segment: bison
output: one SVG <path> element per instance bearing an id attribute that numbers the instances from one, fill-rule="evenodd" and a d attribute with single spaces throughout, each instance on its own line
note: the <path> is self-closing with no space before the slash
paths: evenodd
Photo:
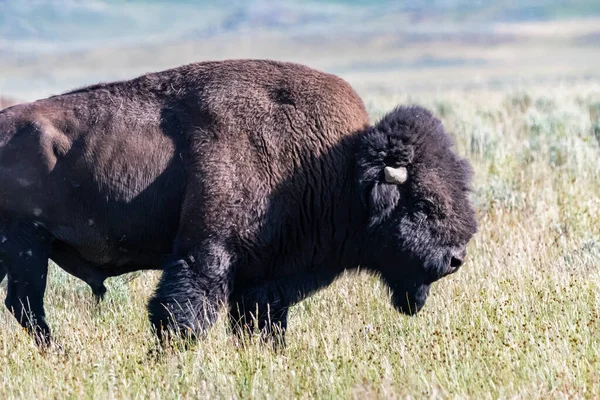
<path id="1" fill-rule="evenodd" d="M 391 290 L 393 304 L 400 312 L 414 316 L 424 305 L 432 283 L 462 267 L 468 243 L 478 228 L 469 198 L 472 167 L 452 150 L 452 141 L 437 118 L 420 106 L 397 107 L 371 126 L 364 104 L 348 83 L 336 76 L 297 64 L 264 60 L 231 60 L 195 63 L 125 81 L 94 85 L 31 103 L 18 105 L 0 112 L 0 261 L 8 274 L 6 305 L 41 344 L 50 344 L 50 330 L 45 320 L 43 301 L 49 259 L 96 287 L 105 277 L 142 269 L 162 269 L 162 276 L 148 307 L 151 324 L 161 341 L 173 334 L 201 337 L 214 322 L 222 304 L 229 306 L 230 324 L 238 332 L 258 328 L 267 338 L 286 331 L 288 308 L 336 279 L 343 271 L 359 268 L 378 274 Z"/>

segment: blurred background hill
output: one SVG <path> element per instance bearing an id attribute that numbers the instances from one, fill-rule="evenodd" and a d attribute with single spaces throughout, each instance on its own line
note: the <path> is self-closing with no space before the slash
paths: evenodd
<path id="1" fill-rule="evenodd" d="M 590 0 L 506 1 L 435 0 L 422 2 L 349 0 L 308 1 L 272 0 L 223 2 L 214 0 L 144 1 L 0 0 L 0 94 L 30 100 L 95 82 L 126 78 L 195 61 L 229 58 L 269 58 L 299 62 L 338 74 L 347 79 L 358 89 L 422 91 L 458 88 L 503 87 L 511 85 L 596 80 L 600 73 L 600 2 Z"/>

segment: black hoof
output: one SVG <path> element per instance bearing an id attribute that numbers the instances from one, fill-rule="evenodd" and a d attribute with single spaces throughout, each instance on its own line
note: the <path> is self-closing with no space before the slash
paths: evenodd
<path id="1" fill-rule="evenodd" d="M 99 303 L 103 300 L 105 295 L 107 291 L 107 289 L 104 285 L 104 284 L 99 285 L 101 286 L 92 287 L 92 291 L 97 303 Z"/>

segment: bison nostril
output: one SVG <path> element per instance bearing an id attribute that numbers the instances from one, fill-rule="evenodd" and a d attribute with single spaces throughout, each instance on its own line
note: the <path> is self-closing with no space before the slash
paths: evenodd
<path id="1" fill-rule="evenodd" d="M 452 257 L 450 263 L 450 267 L 454 269 L 457 269 L 462 266 L 463 262 L 463 260 L 462 258 Z"/>
<path id="2" fill-rule="evenodd" d="M 455 250 L 450 252 L 450 263 L 449 267 L 450 273 L 455 272 L 463 265 L 464 259 L 466 256 L 466 250 L 467 249 L 463 248 L 460 250 Z"/>

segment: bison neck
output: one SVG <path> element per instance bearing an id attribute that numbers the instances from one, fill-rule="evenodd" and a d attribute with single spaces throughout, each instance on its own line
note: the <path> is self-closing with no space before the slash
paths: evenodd
<path id="1" fill-rule="evenodd" d="M 310 156 L 286 179 L 271 192 L 259 231 L 253 237 L 241 238 L 244 243 L 252 243 L 245 257 L 239 261 L 236 270 L 236 286 L 250 286 L 265 279 L 274 279 L 308 273 L 325 274 L 338 273 L 358 267 L 362 254 L 367 217 L 356 183 L 355 162 L 351 136 L 347 137 L 326 153 L 318 157 Z"/>

